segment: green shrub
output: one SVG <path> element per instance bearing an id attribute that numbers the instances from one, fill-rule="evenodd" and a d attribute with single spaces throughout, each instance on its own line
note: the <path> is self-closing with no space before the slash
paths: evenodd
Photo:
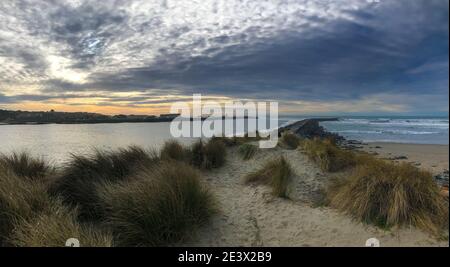
<path id="1" fill-rule="evenodd" d="M 201 183 L 199 173 L 191 167 L 185 163 L 172 161 L 173 162 L 163 162 L 155 168 L 141 170 L 132 181 L 120 184 L 105 186 L 99 191 L 102 201 L 102 205 L 106 210 L 108 224 L 113 230 L 118 246 L 155 246 L 168 245 L 180 242 L 189 237 L 194 231 L 207 222 L 216 211 L 216 205 L 212 195 Z"/>
<path id="2" fill-rule="evenodd" d="M 272 187 L 272 193 L 276 196 L 286 198 L 288 197 L 288 186 L 292 177 L 294 172 L 289 164 L 283 156 L 278 159 L 269 161 L 259 170 L 255 172 L 248 174 L 244 179 L 246 183 L 257 183 L 264 184 L 268 185 Z"/>

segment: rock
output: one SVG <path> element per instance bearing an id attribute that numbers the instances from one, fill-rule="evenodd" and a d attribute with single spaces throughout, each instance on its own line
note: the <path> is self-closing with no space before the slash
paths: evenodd
<path id="1" fill-rule="evenodd" d="M 351 145 L 347 145 L 343 144 L 345 145 L 341 145 L 341 147 L 347 150 L 355 150 L 364 148 L 361 146 Z"/>
<path id="2" fill-rule="evenodd" d="M 439 186 L 448 188 L 449 186 L 449 172 L 450 171 L 446 170 L 444 172 L 438 175 L 434 176 L 435 181 L 436 181 Z"/>
<path id="3" fill-rule="evenodd" d="M 347 142 L 348 144 L 359 145 L 363 143 L 357 140 L 348 140 Z"/>
<path id="4" fill-rule="evenodd" d="M 299 121 L 284 127 L 280 127 L 279 131 L 280 137 L 283 132 L 287 131 L 298 135 L 304 138 L 329 138 L 333 139 L 338 142 L 345 140 L 343 137 L 337 134 L 331 133 L 327 131 L 321 126 L 320 127 L 319 122 L 324 121 L 333 121 L 338 119 L 336 118 L 330 118 L 328 119 L 307 119 Z"/>
<path id="5" fill-rule="evenodd" d="M 406 160 L 409 158 L 406 156 L 396 156 L 394 157 L 390 157 L 389 160 Z"/>

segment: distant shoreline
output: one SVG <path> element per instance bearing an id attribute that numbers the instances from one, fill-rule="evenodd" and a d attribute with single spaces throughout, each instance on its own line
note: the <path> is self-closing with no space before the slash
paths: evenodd
<path id="1" fill-rule="evenodd" d="M 147 123 L 170 122 L 179 117 L 181 115 L 173 113 L 156 115 L 107 115 L 95 113 L 79 112 L 57 112 L 52 110 L 50 111 L 21 111 L 1 110 L 0 108 L 0 125 L 32 125 L 55 124 L 89 124 L 124 123 Z M 199 119 L 204 120 L 214 117 L 203 116 Z M 194 118 L 186 118 L 188 117 L 182 119 L 194 121 Z M 222 119 L 229 118 L 222 115 Z M 233 119 L 241 118 L 235 116 Z M 247 119 L 249 116 L 241 117 Z"/>
<path id="2" fill-rule="evenodd" d="M 10 122 L 6 123 L 0 122 L 0 126 L 13 125 L 47 125 L 52 124 L 63 125 L 76 124 L 80 125 L 85 124 L 110 124 L 133 123 L 153 123 L 168 122 L 172 122 L 173 118 L 169 119 L 165 119 L 147 120 L 107 120 L 101 121 L 103 120 L 89 121 L 76 121 L 70 122 L 72 121 L 56 122 Z M 193 120 L 195 119 L 191 118 L 186 118 L 186 120 L 194 121 Z M 203 121 L 207 119 L 208 118 L 202 117 L 201 120 Z M 239 118 L 233 117 L 232 120 L 240 119 L 242 118 Z M 216 119 L 226 119 L 224 118 L 213 118 Z M 241 119 L 248 119 L 248 117 L 245 117 Z"/>

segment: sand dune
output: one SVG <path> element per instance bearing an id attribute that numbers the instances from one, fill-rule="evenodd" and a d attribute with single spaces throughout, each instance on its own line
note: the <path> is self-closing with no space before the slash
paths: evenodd
<path id="1" fill-rule="evenodd" d="M 448 246 L 448 241 L 440 241 L 417 229 L 392 229 L 388 231 L 354 221 L 348 216 L 326 207 L 315 207 L 314 201 L 319 191 L 331 176 L 322 172 L 298 150 L 289 150 L 278 148 L 259 150 L 255 157 L 244 164 L 238 155 L 237 148 L 229 148 L 226 166 L 217 170 L 204 172 L 207 183 L 216 195 L 221 205 L 221 214 L 215 217 L 211 225 L 200 231 L 196 237 L 187 246 L 363 246 L 368 238 L 375 237 L 380 240 L 381 246 Z M 269 187 L 261 186 L 246 186 L 242 180 L 244 175 L 257 169 L 268 160 L 284 154 L 293 167 L 296 174 L 293 180 L 289 194 L 291 199 L 283 199 L 272 197 Z"/>

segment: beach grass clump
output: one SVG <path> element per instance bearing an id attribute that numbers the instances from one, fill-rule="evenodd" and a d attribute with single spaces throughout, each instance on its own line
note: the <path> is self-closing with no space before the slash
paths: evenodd
<path id="1" fill-rule="evenodd" d="M 445 200 L 433 178 L 431 173 L 419 169 L 407 163 L 397 164 L 373 158 L 369 161 L 367 157 L 364 162 L 359 164 L 348 177 L 334 180 L 327 190 L 327 202 L 333 207 L 352 215 L 363 222 L 370 223 L 385 227 L 411 225 L 432 233 L 438 233 L 443 229 L 448 229 L 448 200 Z"/>
<path id="2" fill-rule="evenodd" d="M 258 151 L 258 147 L 252 144 L 250 144 L 246 143 L 239 146 L 239 150 L 238 151 L 241 156 L 244 160 L 248 160 L 252 158 L 256 153 Z"/>
<path id="3" fill-rule="evenodd" d="M 112 182 L 116 182 L 125 180 L 142 166 L 152 164 L 158 161 L 157 156 L 152 152 L 148 152 L 138 147 L 133 146 L 115 151 L 103 151 L 97 150 L 91 155 L 86 156 L 72 155 L 72 159 L 68 162 L 57 179 L 52 184 L 49 191 L 52 196 L 61 196 L 65 203 L 74 206 L 79 206 L 80 210 L 80 218 L 90 220 L 95 220 L 101 217 L 97 209 L 98 200 L 96 189 L 97 185 L 107 181 Z"/>
<path id="4" fill-rule="evenodd" d="M 217 140 L 211 139 L 204 147 L 204 157 L 205 155 L 203 167 L 207 169 L 216 168 L 222 167 L 225 163 L 226 159 L 226 148 L 223 142 Z"/>
<path id="5" fill-rule="evenodd" d="M 201 168 L 203 166 L 204 158 L 204 143 L 201 139 L 192 144 L 192 145 L 190 149 L 191 155 L 191 163 L 193 166 Z"/>
<path id="6" fill-rule="evenodd" d="M 27 220 L 33 218 L 40 212 L 49 207 L 51 200 L 46 192 L 46 186 L 43 182 L 34 180 L 24 179 L 20 177 L 13 171 L 11 169 L 0 166 L 0 245 L 4 243 L 8 238 L 18 220 Z"/>
<path id="7" fill-rule="evenodd" d="M 221 139 L 212 138 L 206 143 L 200 140 L 193 144 L 191 148 L 191 161 L 192 165 L 203 169 L 207 169 L 220 168 L 225 164 L 226 160 L 226 146 Z"/>
<path id="8" fill-rule="evenodd" d="M 246 184 L 250 183 L 263 184 L 271 186 L 273 195 L 284 198 L 288 198 L 288 186 L 291 179 L 294 173 L 292 168 L 288 161 L 282 156 L 280 158 L 273 160 L 269 161 L 259 170 L 249 174 L 244 178 Z"/>
<path id="9" fill-rule="evenodd" d="M 241 145 L 246 143 L 251 142 L 259 141 L 264 139 L 258 131 L 257 131 L 252 134 L 246 133 L 245 135 L 241 136 L 224 137 L 222 136 L 214 136 L 212 139 L 219 141 L 220 141 L 228 147 L 232 147 Z"/>
<path id="10" fill-rule="evenodd" d="M 111 247 L 113 239 L 111 234 L 88 224 L 80 224 L 77 220 L 78 217 L 77 210 L 65 206 L 59 201 L 53 201 L 46 211 L 38 214 L 33 218 L 18 220 L 8 241 L 8 246 L 25 247 L 64 247 L 68 238 L 75 238 L 80 242 L 80 247 Z"/>
<path id="11" fill-rule="evenodd" d="M 174 140 L 170 140 L 165 142 L 160 152 L 161 159 L 165 160 L 188 161 L 189 161 L 189 156 L 190 158 L 189 152 L 186 148 L 181 145 L 178 141 Z"/>
<path id="12" fill-rule="evenodd" d="M 217 210 L 215 201 L 212 194 L 202 185 L 200 174 L 189 165 L 182 162 L 173 161 L 171 162 L 162 162 L 153 168 L 143 169 L 136 175 L 136 179 L 128 182 L 103 186 L 99 192 L 105 212 L 107 224 L 111 227 L 115 237 L 115 241 L 120 246 L 161 246 L 179 243 L 192 235 L 194 231 L 207 222 Z"/>
<path id="13" fill-rule="evenodd" d="M 242 138 L 237 137 L 235 136 L 231 137 L 215 136 L 212 138 L 217 141 L 221 141 L 225 146 L 230 147 L 234 147 L 242 144 L 243 142 Z"/>
<path id="14" fill-rule="evenodd" d="M 25 152 L 19 153 L 13 153 L 10 155 L 0 155 L 0 163 L 4 168 L 8 168 L 14 172 L 18 176 L 27 178 L 32 179 L 40 179 L 45 178 L 49 175 L 54 171 L 52 167 L 46 162 L 42 159 L 36 158 Z"/>
<path id="15" fill-rule="evenodd" d="M 350 151 L 344 150 L 340 148 L 331 140 L 327 139 L 323 140 L 319 139 L 307 139 L 302 141 L 302 148 L 309 158 L 318 164 L 320 168 L 324 171 L 331 172 L 335 172 L 344 170 L 355 166 L 359 160 L 357 155 Z"/>
<path id="16" fill-rule="evenodd" d="M 285 146 L 290 149 L 295 149 L 299 146 L 301 141 L 300 137 L 290 132 L 286 132 L 282 134 L 281 139 L 281 144 Z"/>

